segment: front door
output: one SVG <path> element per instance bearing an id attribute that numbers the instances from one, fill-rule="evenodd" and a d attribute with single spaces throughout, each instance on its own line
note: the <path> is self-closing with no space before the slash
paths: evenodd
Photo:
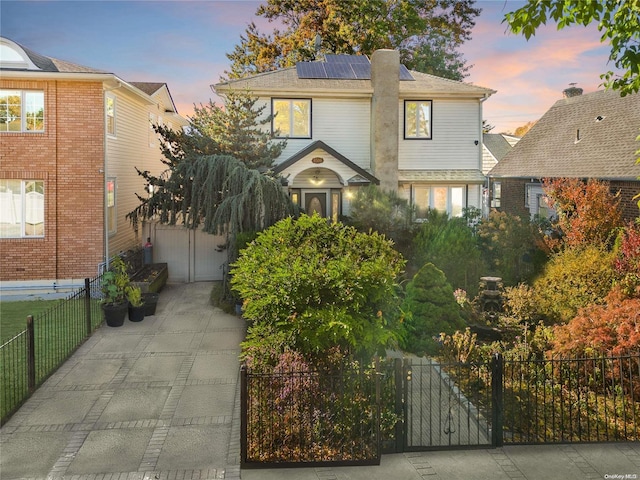
<path id="1" fill-rule="evenodd" d="M 304 193 L 304 199 L 305 211 L 307 215 L 311 216 L 315 213 L 323 217 L 328 217 L 329 213 L 327 210 L 327 192 L 312 192 L 308 191 Z"/>

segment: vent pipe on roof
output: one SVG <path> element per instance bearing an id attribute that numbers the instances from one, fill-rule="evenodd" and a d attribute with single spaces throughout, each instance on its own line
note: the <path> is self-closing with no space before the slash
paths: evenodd
<path id="1" fill-rule="evenodd" d="M 583 89 L 575 86 L 577 84 L 575 83 L 569 83 L 570 87 L 564 90 L 563 91 L 563 97 L 565 98 L 569 98 L 578 96 L 582 95 L 583 91 Z"/>

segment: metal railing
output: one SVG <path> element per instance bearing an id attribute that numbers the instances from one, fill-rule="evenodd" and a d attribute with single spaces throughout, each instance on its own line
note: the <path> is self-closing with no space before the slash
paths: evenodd
<path id="1" fill-rule="evenodd" d="M 26 329 L 0 345 L 0 424 L 4 424 L 26 400 L 84 341 L 103 321 L 99 302 L 101 297 L 100 288 L 101 276 L 93 279 L 85 279 L 85 286 L 57 303 L 50 309 L 36 316 L 28 316 Z"/>
<path id="2" fill-rule="evenodd" d="M 261 373 L 243 367 L 241 373 L 241 468 L 252 468 L 269 466 L 368 465 L 380 464 L 380 377 L 374 369 L 351 370 L 330 374 L 308 371 L 292 371 Z"/>

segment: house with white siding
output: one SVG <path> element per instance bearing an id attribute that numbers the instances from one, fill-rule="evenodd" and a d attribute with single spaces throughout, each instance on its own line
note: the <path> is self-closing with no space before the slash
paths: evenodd
<path id="1" fill-rule="evenodd" d="M 271 127 L 274 138 L 287 138 L 287 146 L 276 162 L 275 171 L 284 177 L 292 200 L 308 213 L 316 212 L 333 219 L 349 214 L 349 198 L 363 185 L 376 184 L 388 191 L 395 191 L 421 209 L 434 208 L 456 216 L 466 207 L 482 207 L 482 194 L 485 178 L 483 171 L 482 104 L 495 90 L 408 70 L 399 63 L 398 51 L 378 49 L 370 58 L 360 55 L 326 55 L 321 61 L 301 62 L 292 67 L 216 84 L 211 87 L 220 97 L 233 90 L 247 91 L 267 107 L 264 112 L 275 115 Z"/>
<path id="2" fill-rule="evenodd" d="M 147 233 L 133 229 L 124 216 L 139 204 L 136 194 L 146 195 L 146 185 L 136 169 L 147 170 L 158 176 L 165 168 L 157 137 L 151 126 L 157 122 L 178 129 L 188 123 L 178 113 L 165 83 L 130 83 L 111 73 L 42 55 L 6 38 L 0 38 L 0 247 L 2 254 L 0 280 L 3 291 L 27 289 L 41 291 L 82 284 L 83 278 L 95 276 L 109 257 L 142 244 Z"/>

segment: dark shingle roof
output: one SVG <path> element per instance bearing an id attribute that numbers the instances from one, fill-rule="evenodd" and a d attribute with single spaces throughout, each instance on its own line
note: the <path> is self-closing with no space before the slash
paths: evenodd
<path id="1" fill-rule="evenodd" d="M 165 83 L 141 82 L 128 82 L 132 85 L 145 93 L 150 96 L 157 92 L 161 88 L 167 84 Z"/>
<path id="2" fill-rule="evenodd" d="M 35 52 L 21 45 L 20 46 L 29 57 L 34 64 L 43 71 L 48 72 L 77 73 L 109 73 L 104 71 L 84 66 L 42 55 Z"/>
<path id="3" fill-rule="evenodd" d="M 498 161 L 502 160 L 506 155 L 512 148 L 511 144 L 506 140 L 502 134 L 495 134 L 487 133 L 483 135 L 483 142 L 486 147 L 491 153 Z"/>
<path id="4" fill-rule="evenodd" d="M 490 177 L 535 178 L 556 177 L 614 179 L 625 179 L 636 180 L 640 174 L 640 166 L 635 162 L 640 144 L 636 139 L 640 133 L 640 93 L 621 97 L 617 91 L 598 91 L 589 94 L 558 100 L 535 125 L 489 173 Z"/>

